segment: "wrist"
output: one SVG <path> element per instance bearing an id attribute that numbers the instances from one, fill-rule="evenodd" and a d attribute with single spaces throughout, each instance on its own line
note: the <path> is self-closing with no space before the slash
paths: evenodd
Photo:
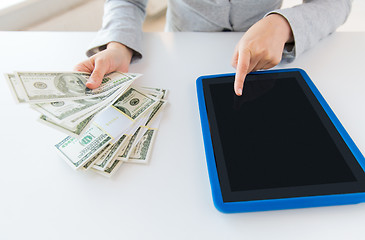
<path id="1" fill-rule="evenodd" d="M 292 43 L 294 40 L 294 38 L 292 30 L 290 25 L 286 18 L 281 15 L 276 13 L 273 13 L 269 15 L 265 18 L 269 18 L 269 19 L 271 23 L 272 21 L 273 27 L 277 28 L 280 34 L 283 38 L 285 41 L 285 43 Z"/>
<path id="2" fill-rule="evenodd" d="M 106 47 L 107 49 L 111 49 L 120 50 L 126 53 L 129 53 L 130 56 L 134 55 L 133 54 L 133 50 L 129 48 L 123 44 L 122 44 L 118 42 L 109 42 Z"/>

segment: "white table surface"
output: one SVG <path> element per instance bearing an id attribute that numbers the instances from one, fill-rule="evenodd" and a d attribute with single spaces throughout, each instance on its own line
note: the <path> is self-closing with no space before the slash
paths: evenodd
<path id="1" fill-rule="evenodd" d="M 0 198 L 0 239 L 89 239 L 295 239 L 365 239 L 365 204 L 236 214 L 224 214 L 217 211 L 213 205 L 207 171 L 196 96 L 195 81 L 199 75 L 233 72 L 230 62 L 235 44 L 241 38 L 241 33 L 146 33 L 144 37 L 145 56 L 140 62 L 131 65 L 130 71 L 145 74 L 139 81 L 141 84 L 169 89 L 169 105 L 165 112 L 154 147 L 152 157 L 148 165 L 124 164 L 113 178 L 109 179 L 92 172 L 83 173 L 72 170 L 54 151 L 53 145 L 63 138 L 63 134 L 36 121 L 38 114 L 27 106 L 15 104 L 5 81 L 0 77 L 0 145 L 1 149 Z M 365 153 L 365 80 L 364 73 L 365 33 L 335 33 L 289 64 L 280 64 L 280 68 L 298 67 L 305 69 L 362 152 Z M 75 64 L 85 59 L 85 52 L 95 33 L 4 32 L 0 32 L 0 73 L 16 71 L 70 71 Z"/>

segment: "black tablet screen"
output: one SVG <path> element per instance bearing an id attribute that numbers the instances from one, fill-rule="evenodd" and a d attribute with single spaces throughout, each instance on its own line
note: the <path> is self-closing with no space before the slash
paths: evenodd
<path id="1" fill-rule="evenodd" d="M 311 91 L 304 80 L 299 76 L 271 75 L 250 75 L 245 82 L 243 94 L 240 98 L 233 93 L 233 76 L 219 79 L 213 84 L 209 84 L 208 102 L 212 103 L 207 107 L 216 160 L 224 201 L 248 200 L 287 197 L 292 197 L 349 192 L 354 192 L 364 188 L 364 184 L 358 184 L 364 181 L 364 175 L 362 169 Z"/>

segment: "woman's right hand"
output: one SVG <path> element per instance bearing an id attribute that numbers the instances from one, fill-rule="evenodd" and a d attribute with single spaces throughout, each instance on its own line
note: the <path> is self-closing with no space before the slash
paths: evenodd
<path id="1" fill-rule="evenodd" d="M 129 67 L 133 53 L 133 51 L 124 45 L 120 43 L 116 42 L 109 42 L 106 49 L 92 56 L 88 59 L 76 65 L 74 68 L 75 71 L 79 71 L 91 73 L 91 75 L 87 83 L 86 82 L 86 87 L 93 89 L 99 87 L 105 74 L 115 71 L 128 72 Z"/>

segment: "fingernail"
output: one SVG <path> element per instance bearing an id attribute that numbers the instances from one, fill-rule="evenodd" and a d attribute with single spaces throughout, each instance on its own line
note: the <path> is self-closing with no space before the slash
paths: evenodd
<path id="1" fill-rule="evenodd" d="M 90 86 L 91 88 L 94 83 L 93 81 L 89 79 L 86 83 L 85 85 L 87 85 L 85 86 L 89 88 Z"/>
<path id="2" fill-rule="evenodd" d="M 241 97 L 243 90 L 243 88 L 239 88 L 238 91 L 238 92 Z"/>
<path id="3" fill-rule="evenodd" d="M 89 78 L 86 83 L 87 84 L 94 84 L 95 83 L 94 79 L 90 78 Z"/>

